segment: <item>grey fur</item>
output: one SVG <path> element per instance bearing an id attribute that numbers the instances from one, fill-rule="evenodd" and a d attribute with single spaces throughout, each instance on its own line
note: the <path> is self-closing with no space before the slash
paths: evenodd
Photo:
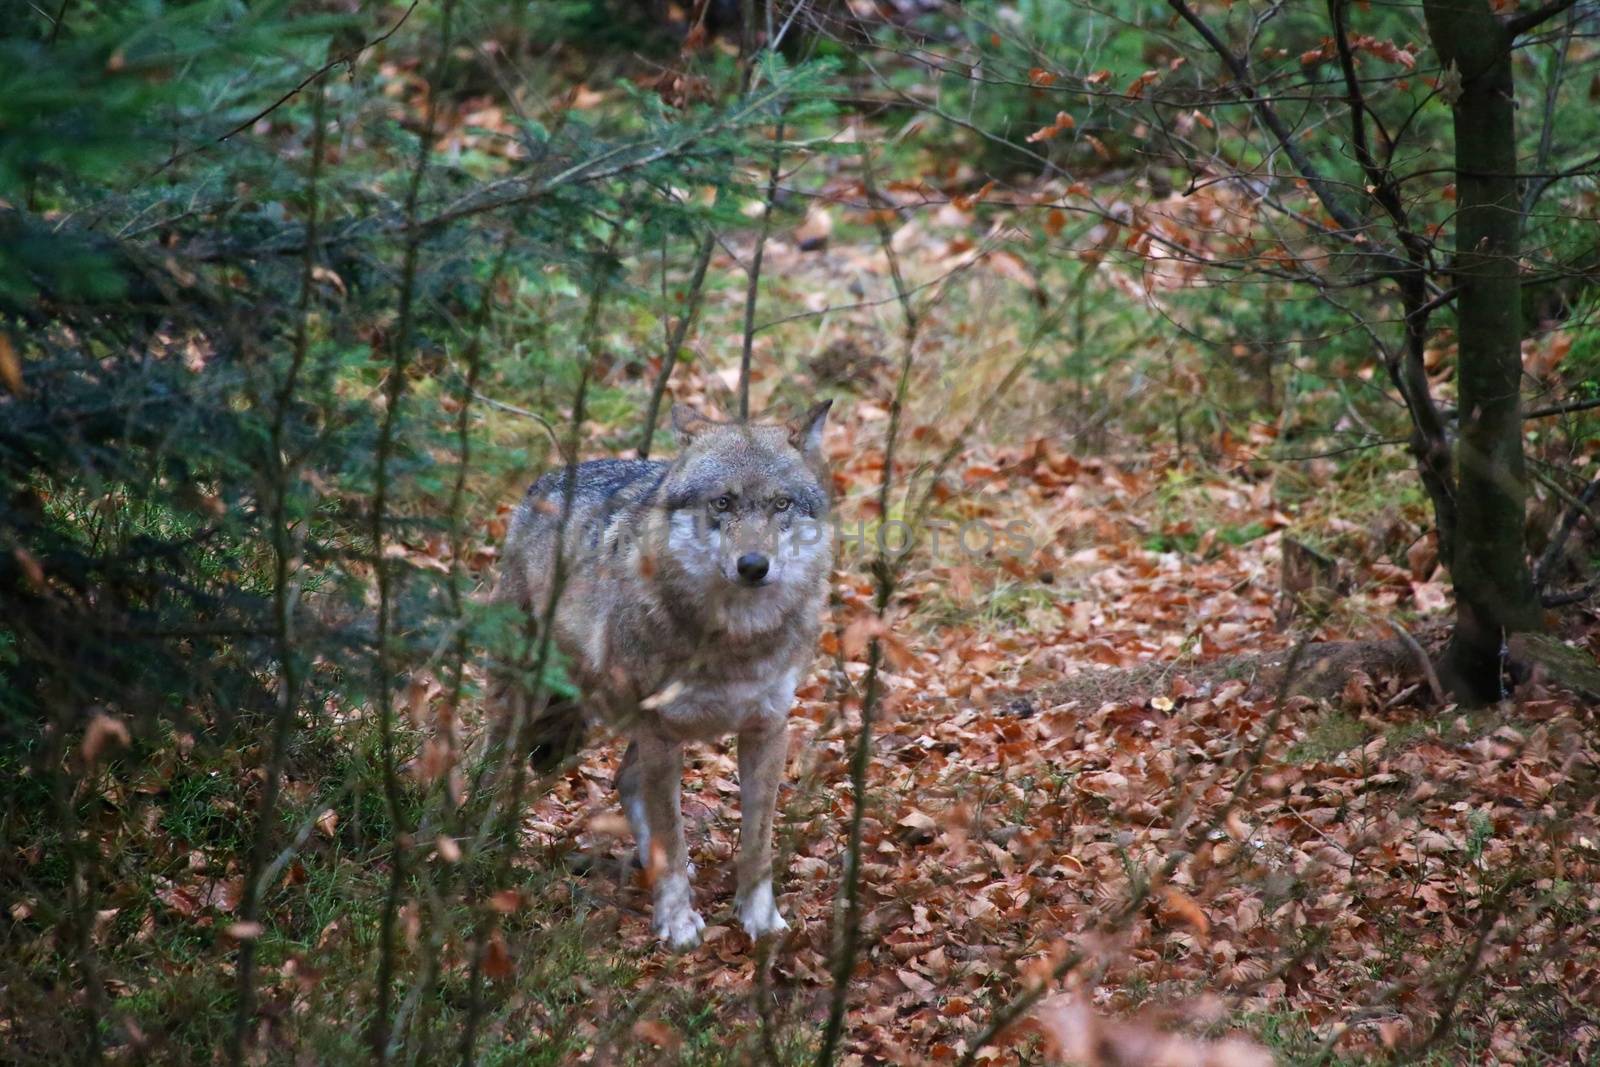
<path id="1" fill-rule="evenodd" d="M 632 741 L 617 783 L 639 843 L 641 861 L 655 874 L 653 928 L 674 949 L 696 945 L 704 924 L 692 905 L 679 799 L 683 743 L 738 734 L 742 817 L 736 910 L 748 933 L 757 937 L 787 928 L 772 899 L 771 820 L 786 757 L 786 722 L 796 686 L 814 653 L 832 560 L 832 538 L 827 528 L 828 478 L 820 444 L 827 402 L 791 424 L 720 424 L 678 407 L 672 413 L 682 450 L 672 462 L 601 460 L 559 469 L 539 478 L 516 511 L 507 536 L 498 596 L 538 616 L 549 597 L 564 506 L 571 491 L 563 557 L 567 579 L 556 608 L 553 639 L 572 662 L 588 713 L 625 732 Z M 752 552 L 763 557 L 760 568 L 739 565 Z"/>

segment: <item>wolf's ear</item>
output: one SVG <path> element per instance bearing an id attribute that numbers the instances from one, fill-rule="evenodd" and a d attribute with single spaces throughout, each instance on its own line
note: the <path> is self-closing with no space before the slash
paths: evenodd
<path id="1" fill-rule="evenodd" d="M 699 412 L 681 403 L 674 403 L 671 412 L 671 423 L 680 446 L 686 446 L 693 442 L 696 438 L 715 424 Z"/>
<path id="2" fill-rule="evenodd" d="M 833 401 L 829 399 L 816 404 L 803 416 L 788 422 L 789 438 L 792 445 L 808 459 L 818 460 L 822 458 L 823 434 L 828 413 Z"/>

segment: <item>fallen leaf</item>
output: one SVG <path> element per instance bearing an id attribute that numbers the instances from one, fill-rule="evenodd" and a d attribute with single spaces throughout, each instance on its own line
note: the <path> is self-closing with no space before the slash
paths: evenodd
<path id="1" fill-rule="evenodd" d="M 90 765 L 95 764 L 103 753 L 112 748 L 126 747 L 130 742 L 130 735 L 127 726 L 120 720 L 101 712 L 95 714 L 86 728 L 81 747 L 81 753 L 85 762 Z"/>
<path id="2" fill-rule="evenodd" d="M 26 394 L 21 361 L 8 335 L 0 330 L 0 382 L 15 396 L 21 397 Z"/>
<path id="3" fill-rule="evenodd" d="M 501 931 L 497 929 L 491 935 L 484 949 L 482 968 L 485 976 L 494 981 L 505 981 L 513 978 L 515 969 L 507 944 Z"/>

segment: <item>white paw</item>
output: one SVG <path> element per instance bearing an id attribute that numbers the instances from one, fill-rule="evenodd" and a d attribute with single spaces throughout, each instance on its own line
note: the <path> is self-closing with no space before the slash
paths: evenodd
<path id="1" fill-rule="evenodd" d="M 779 911 L 775 903 L 770 880 L 764 880 L 746 893 L 741 893 L 736 903 L 737 915 L 744 929 L 752 939 L 759 939 L 765 936 L 780 934 L 790 927 Z"/>
<path id="2" fill-rule="evenodd" d="M 705 926 L 704 919 L 693 909 L 687 877 L 667 877 L 658 889 L 653 910 L 652 928 L 655 935 L 675 952 L 691 949 L 699 944 Z"/>
<path id="3" fill-rule="evenodd" d="M 653 920 L 653 933 L 673 951 L 684 951 L 692 949 L 699 945 L 705 924 L 698 912 L 688 907 L 666 910 L 657 905 Z"/>

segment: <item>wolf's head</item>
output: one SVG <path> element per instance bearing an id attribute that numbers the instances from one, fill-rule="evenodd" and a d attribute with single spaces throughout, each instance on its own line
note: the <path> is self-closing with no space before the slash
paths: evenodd
<path id="1" fill-rule="evenodd" d="M 717 628 L 740 636 L 765 632 L 782 625 L 791 613 L 822 593 L 831 567 L 833 533 L 828 521 L 829 496 L 822 438 L 830 402 L 821 402 L 800 418 L 784 422 L 718 423 L 679 405 L 672 417 L 681 452 L 668 471 L 656 497 L 666 519 L 667 541 L 657 560 L 668 593 Z"/>

